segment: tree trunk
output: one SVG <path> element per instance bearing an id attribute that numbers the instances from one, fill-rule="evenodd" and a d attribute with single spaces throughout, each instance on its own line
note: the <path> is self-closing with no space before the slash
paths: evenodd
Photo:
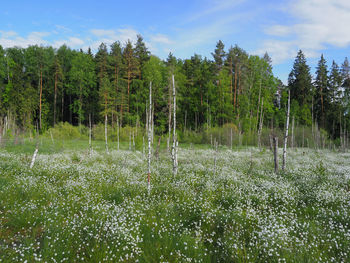
<path id="1" fill-rule="evenodd" d="M 105 143 L 106 153 L 108 154 L 109 152 L 108 147 L 108 143 L 107 138 L 108 138 L 107 134 L 108 136 L 107 132 L 108 118 L 106 113 L 105 115 Z"/>
<path id="2" fill-rule="evenodd" d="M 152 82 L 150 82 L 149 93 L 149 107 L 148 124 L 148 176 L 147 180 L 148 184 L 148 192 L 150 192 L 150 185 L 151 167 L 151 124 L 152 106 Z"/>
<path id="3" fill-rule="evenodd" d="M 290 107 L 290 89 L 289 91 L 288 104 L 287 115 L 285 133 L 284 140 L 283 157 L 282 169 L 284 172 L 286 165 L 286 160 L 287 144 L 288 135 L 289 123 Z"/>
<path id="4" fill-rule="evenodd" d="M 292 129 L 291 133 L 292 131 L 291 144 L 291 148 L 294 148 L 294 123 L 295 119 L 293 115 L 292 122 Z"/>
<path id="5" fill-rule="evenodd" d="M 261 148 L 261 136 L 263 124 L 263 102 L 264 102 L 262 97 L 261 110 L 260 119 L 259 123 L 258 138 L 258 147 Z"/>
<path id="6" fill-rule="evenodd" d="M 278 137 L 274 137 L 273 139 L 274 149 L 274 171 L 277 175 L 279 167 L 278 164 Z"/>
<path id="7" fill-rule="evenodd" d="M 56 109 L 57 93 L 57 72 L 55 75 L 54 91 L 54 110 L 53 123 L 53 127 L 55 126 L 56 120 Z"/>
<path id="8" fill-rule="evenodd" d="M 119 142 L 119 131 L 120 127 L 119 122 L 119 118 L 117 114 L 117 148 L 119 152 L 120 147 Z"/>
<path id="9" fill-rule="evenodd" d="M 91 112 L 89 115 L 89 154 L 91 157 L 92 153 L 92 129 L 91 116 Z"/>
<path id="10" fill-rule="evenodd" d="M 42 66 L 40 69 L 40 88 L 39 103 L 39 127 L 41 131 L 42 128 L 42 90 L 43 92 L 42 87 Z"/>
<path id="11" fill-rule="evenodd" d="M 172 75 L 173 93 L 173 145 L 172 150 L 173 168 L 173 174 L 176 175 L 177 173 L 178 168 L 177 157 L 177 148 L 176 127 L 176 91 L 175 84 L 174 75 Z"/>

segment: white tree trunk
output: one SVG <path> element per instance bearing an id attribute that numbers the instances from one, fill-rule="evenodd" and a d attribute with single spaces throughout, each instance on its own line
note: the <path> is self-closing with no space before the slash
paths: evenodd
<path id="1" fill-rule="evenodd" d="M 294 148 L 294 129 L 295 119 L 293 115 L 292 122 L 292 129 L 291 133 L 292 131 L 291 142 L 291 148 Z"/>
<path id="2" fill-rule="evenodd" d="M 152 112 L 152 84 L 150 81 L 149 94 L 149 106 L 148 125 L 148 176 L 147 180 L 148 184 L 148 191 L 150 191 L 150 187 L 151 187 L 150 183 L 151 169 L 151 142 L 152 130 L 151 126 Z"/>
<path id="3" fill-rule="evenodd" d="M 278 162 L 278 137 L 273 137 L 274 151 L 273 149 L 274 155 L 274 170 L 277 175 L 279 167 Z"/>
<path id="4" fill-rule="evenodd" d="M 261 136 L 263 124 L 263 106 L 264 98 L 262 98 L 261 108 L 260 119 L 259 123 L 258 136 L 258 147 L 261 148 Z"/>
<path id="5" fill-rule="evenodd" d="M 288 137 L 289 122 L 290 108 L 290 89 L 289 91 L 288 104 L 287 115 L 286 124 L 284 140 L 283 157 L 282 169 L 283 171 L 285 170 L 286 162 L 287 143 Z"/>
<path id="6" fill-rule="evenodd" d="M 91 114 L 89 114 L 89 154 L 91 157 L 92 153 L 92 129 L 91 118 Z"/>
<path id="7" fill-rule="evenodd" d="M 33 167 L 37 156 L 38 150 L 38 145 L 37 143 L 36 148 L 34 152 L 30 166 L 30 169 L 32 169 L 32 167 Z"/>
<path id="8" fill-rule="evenodd" d="M 177 165 L 177 147 L 176 128 L 176 91 L 175 86 L 174 75 L 172 75 L 173 94 L 173 143 L 172 150 L 173 168 L 173 174 L 176 175 L 177 173 L 178 168 Z"/>

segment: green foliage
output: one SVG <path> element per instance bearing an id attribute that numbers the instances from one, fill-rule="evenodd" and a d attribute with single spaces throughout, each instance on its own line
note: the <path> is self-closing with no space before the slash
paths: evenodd
<path id="1" fill-rule="evenodd" d="M 54 128 L 50 128 L 50 129 L 46 131 L 45 136 L 49 138 L 52 136 L 50 135 L 52 135 L 54 139 L 75 139 L 86 138 L 86 136 L 82 134 L 79 130 L 79 127 L 73 126 L 70 124 L 66 122 L 64 123 L 60 123 L 56 124 Z M 85 131 L 88 129 L 84 128 Z M 85 134 L 87 133 L 85 132 L 84 132 Z"/>

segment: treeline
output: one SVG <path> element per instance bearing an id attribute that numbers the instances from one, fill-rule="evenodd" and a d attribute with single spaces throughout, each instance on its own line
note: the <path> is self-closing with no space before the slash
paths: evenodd
<path id="1" fill-rule="evenodd" d="M 162 60 L 150 53 L 145 44 L 143 38 L 139 35 L 135 44 L 129 41 L 123 45 L 118 41 L 109 46 L 102 43 L 94 55 L 91 51 L 73 50 L 64 45 L 57 49 L 43 46 L 15 47 L 4 49 L 0 46 L 0 125 L 2 129 L 9 123 L 14 123 L 19 130 L 38 129 L 44 131 L 60 122 L 68 122 L 73 125 L 89 125 L 89 118 L 95 124 L 107 121 L 110 126 L 145 126 L 147 115 L 146 109 L 150 82 L 152 82 L 153 100 L 153 118 L 155 134 L 166 134 L 170 128 L 170 114 L 172 105 L 171 76 L 175 75 L 177 94 L 177 126 L 180 131 L 200 131 L 229 124 L 236 133 L 257 133 L 260 127 L 283 128 L 286 116 L 287 89 L 272 73 L 271 60 L 267 53 L 262 57 L 251 55 L 236 45 L 226 49 L 223 43 L 219 40 L 212 54 L 213 60 L 194 54 L 190 59 L 177 59 L 170 53 L 166 60 Z M 340 69 L 334 61 L 331 71 L 328 72 L 325 60 L 321 58 L 314 82 L 302 51 L 299 51 L 288 81 L 292 98 L 291 115 L 297 125 L 317 125 L 327 131 L 334 138 L 348 130 L 348 93 L 350 82 L 349 64 L 346 60 Z"/>

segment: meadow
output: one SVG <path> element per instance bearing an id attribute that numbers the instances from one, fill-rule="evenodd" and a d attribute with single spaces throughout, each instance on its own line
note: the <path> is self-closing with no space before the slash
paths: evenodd
<path id="1" fill-rule="evenodd" d="M 159 156 L 152 159 L 151 190 L 147 190 L 147 159 L 141 151 L 129 151 L 126 144 L 118 151 L 115 144 L 111 144 L 109 154 L 105 153 L 102 142 L 95 142 L 92 155 L 88 155 L 88 143 L 85 139 L 51 143 L 48 138 L 40 145 L 38 156 L 33 168 L 29 167 L 35 147 L 34 142 L 25 142 L 21 145 L 11 145 L 0 148 L 0 262 L 259 262 L 350 262 L 350 154 L 345 152 L 300 148 L 288 150 L 287 170 L 278 174 L 273 173 L 273 155 L 269 150 L 250 147 L 229 149 L 221 145 L 217 153 L 207 145 L 194 146 L 181 145 L 178 154 L 179 168 L 177 176 L 173 176 L 171 158 L 165 147 L 161 148 Z"/>

